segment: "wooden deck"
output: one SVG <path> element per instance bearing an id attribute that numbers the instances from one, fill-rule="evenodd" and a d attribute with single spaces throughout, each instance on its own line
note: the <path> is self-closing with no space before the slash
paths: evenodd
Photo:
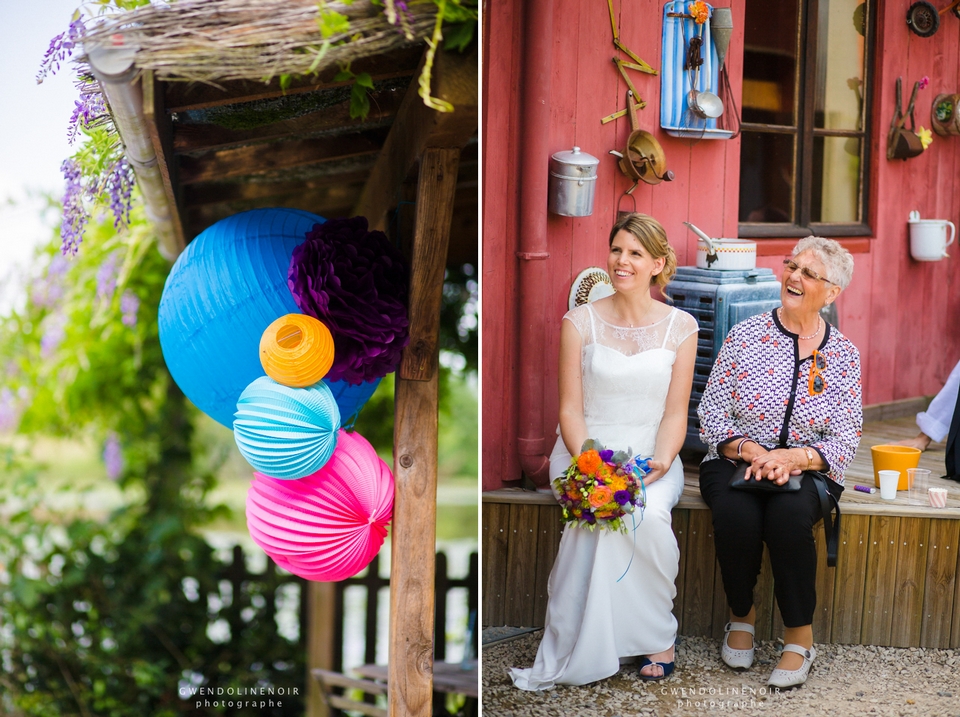
<path id="1" fill-rule="evenodd" d="M 843 516 L 837 569 L 827 568 L 822 528 L 814 531 L 819 553 L 817 584 L 818 603 L 814 624 L 815 641 L 901 646 L 960 647 L 960 484 L 939 478 L 944 468 L 944 444 L 935 444 L 922 455 L 920 467 L 931 469 L 931 484 L 949 489 L 947 509 L 932 509 L 924 499 L 911 500 L 906 491 L 899 492 L 896 501 L 883 501 L 878 495 L 854 491 L 854 484 L 874 486 L 870 446 L 914 436 L 917 430 L 912 416 L 867 423 L 858 455 L 846 475 L 846 487 L 841 502 Z M 483 625 L 542 626 L 546 607 L 546 586 L 562 530 L 558 508 L 552 496 L 514 489 L 483 493 Z M 685 491 L 672 516 L 681 554 L 675 609 L 681 634 L 720 637 L 729 615 L 715 557 L 711 516 L 699 493 L 697 464 L 685 464 Z M 758 640 L 779 637 L 783 629 L 773 592 L 772 573 L 766 555 L 756 591 Z"/>

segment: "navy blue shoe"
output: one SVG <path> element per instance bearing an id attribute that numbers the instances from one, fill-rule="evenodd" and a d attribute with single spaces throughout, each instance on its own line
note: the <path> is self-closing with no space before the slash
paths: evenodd
<path id="1" fill-rule="evenodd" d="M 657 681 L 665 679 L 671 675 L 675 668 L 675 660 L 668 663 L 660 662 L 653 662 L 646 657 L 643 657 L 638 670 L 640 670 L 649 665 L 655 664 L 661 666 L 663 673 L 661 676 L 652 676 L 646 675 L 641 672 L 639 674 L 640 679 L 647 681 Z"/>

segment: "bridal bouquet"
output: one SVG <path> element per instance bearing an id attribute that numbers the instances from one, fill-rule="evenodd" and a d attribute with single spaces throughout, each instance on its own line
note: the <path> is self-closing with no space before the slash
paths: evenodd
<path id="1" fill-rule="evenodd" d="M 571 464 L 564 474 L 553 481 L 553 485 L 559 495 L 563 521 L 594 531 L 597 526 L 613 531 L 628 532 L 623 517 L 645 506 L 645 487 L 642 479 L 650 472 L 649 459 L 638 456 L 630 458 L 630 450 L 616 452 L 605 449 L 599 442 L 589 439 L 584 443 L 580 454 L 571 460 Z"/>

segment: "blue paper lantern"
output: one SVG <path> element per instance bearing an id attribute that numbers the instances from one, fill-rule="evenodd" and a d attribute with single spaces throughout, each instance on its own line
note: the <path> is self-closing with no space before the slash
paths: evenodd
<path id="1" fill-rule="evenodd" d="M 323 381 L 306 388 L 292 388 L 277 383 L 268 377 L 260 377 L 251 383 L 242 393 L 237 403 L 234 424 L 234 436 L 241 454 L 258 471 L 270 477 L 281 479 L 299 479 L 314 473 L 325 465 L 336 448 L 337 432 L 340 428 L 340 413 L 331 391 Z"/>
<path id="2" fill-rule="evenodd" d="M 324 381 L 330 389 L 339 409 L 343 426 L 346 429 L 352 428 L 361 410 L 379 386 L 381 378 L 375 380 L 352 385 L 343 380 L 339 381 Z"/>
<path id="3" fill-rule="evenodd" d="M 159 308 L 159 329 L 161 346 L 167 366 L 180 389 L 198 408 L 225 426 L 231 427 L 239 396 L 248 385 L 263 374 L 259 356 L 259 344 L 262 333 L 277 318 L 290 313 L 300 313 L 287 286 L 287 274 L 293 250 L 314 226 L 325 221 L 322 217 L 296 209 L 276 208 L 244 212 L 220 221 L 205 230 L 191 242 L 177 260 L 167 278 Z"/>

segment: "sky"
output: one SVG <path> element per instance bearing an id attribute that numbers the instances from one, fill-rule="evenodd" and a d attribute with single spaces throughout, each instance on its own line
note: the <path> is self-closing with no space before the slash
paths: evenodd
<path id="1" fill-rule="evenodd" d="M 0 0 L 0 64 L 4 69 L 4 93 L 0 108 L 0 312 L 9 307 L 22 290 L 23 269 L 27 268 L 35 248 L 48 239 L 57 219 L 51 212 L 44 219 L 42 193 L 49 193 L 59 198 L 64 190 L 59 164 L 75 150 L 67 143 L 67 127 L 77 94 L 72 81 L 71 67 L 62 65 L 59 73 L 37 85 L 36 76 L 50 40 L 68 27 L 73 12 L 80 6 L 80 0 Z"/>

